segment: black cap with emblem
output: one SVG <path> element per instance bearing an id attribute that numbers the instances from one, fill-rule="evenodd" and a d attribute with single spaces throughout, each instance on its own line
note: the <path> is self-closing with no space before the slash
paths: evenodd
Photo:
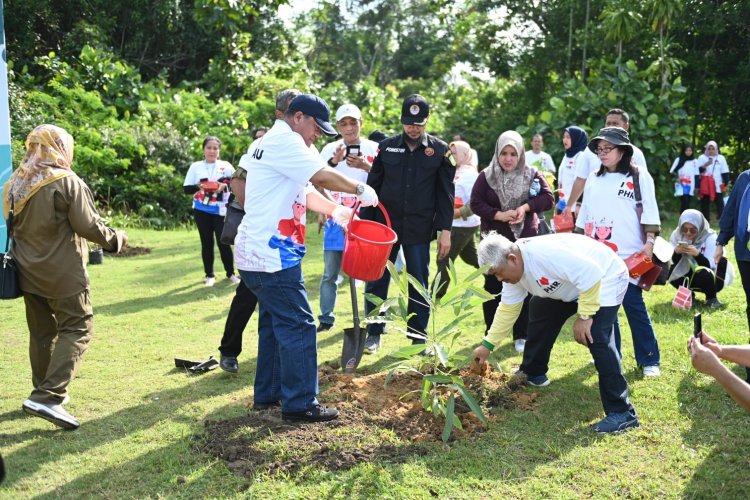
<path id="1" fill-rule="evenodd" d="M 422 126 L 426 125 L 429 115 L 429 104 L 424 97 L 418 94 L 413 94 L 406 97 L 402 105 L 401 122 L 406 125 L 417 125 Z"/>

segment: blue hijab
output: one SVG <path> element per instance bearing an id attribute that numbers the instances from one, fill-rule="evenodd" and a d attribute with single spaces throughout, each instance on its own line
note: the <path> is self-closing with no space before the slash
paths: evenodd
<path id="1" fill-rule="evenodd" d="M 586 148 L 588 144 L 588 140 L 586 132 L 582 128 L 575 126 L 570 126 L 564 129 L 571 136 L 571 147 L 565 150 L 565 157 L 571 158 Z"/>

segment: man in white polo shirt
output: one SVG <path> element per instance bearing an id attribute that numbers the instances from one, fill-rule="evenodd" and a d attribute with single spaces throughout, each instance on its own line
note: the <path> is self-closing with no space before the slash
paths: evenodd
<path id="1" fill-rule="evenodd" d="M 355 104 L 344 104 L 336 111 L 336 127 L 342 138 L 323 147 L 320 154 L 321 159 L 346 176 L 358 182 L 365 183 L 378 149 L 378 144 L 368 139 L 361 138 L 362 118 L 360 109 Z M 320 310 L 318 332 L 326 331 L 332 328 L 335 320 L 334 312 L 338 287 L 337 280 L 340 271 L 344 246 L 344 229 L 331 217 L 326 220 L 324 232 L 324 270 L 320 285 Z M 336 202 L 347 207 L 352 207 L 356 200 L 356 196 L 348 193 L 336 192 L 328 192 L 329 196 Z"/>
<path id="2" fill-rule="evenodd" d="M 613 326 L 629 283 L 629 274 L 623 260 L 606 246 L 582 235 L 567 233 L 561 233 L 540 237 L 519 239 L 514 243 L 497 233 L 487 237 L 478 245 L 479 266 L 490 265 L 489 272 L 504 283 L 502 297 L 492 325 L 481 345 L 474 350 L 475 359 L 482 365 L 503 337 L 509 335 L 516 320 L 520 314 L 524 299 L 530 293 L 528 335 L 520 371 L 527 375 L 529 385 L 546 386 L 550 383 L 546 375 L 552 347 L 567 319 L 574 314 L 579 315 L 573 326 L 574 340 L 590 349 L 599 377 L 599 391 L 606 417 L 591 428 L 598 433 L 617 433 L 639 425 L 638 417 L 628 397 L 628 385 L 622 373 L 620 357 L 614 342 Z"/>
<path id="3" fill-rule="evenodd" d="M 317 400 L 318 387 L 315 321 L 306 295 L 300 262 L 305 254 L 305 230 L 306 208 L 331 215 L 344 226 L 351 213 L 350 209 L 327 200 L 311 186 L 310 182 L 330 190 L 356 194 L 364 206 L 377 205 L 378 198 L 373 189 L 346 177 L 323 162 L 312 145 L 322 133 L 333 136 L 336 132 L 329 122 L 330 112 L 327 103 L 316 95 L 302 94 L 294 98 L 284 116 L 258 141 L 247 165 L 244 217 L 235 240 L 236 263 L 244 283 L 258 298 L 259 307 L 257 368 L 254 386 L 254 405 L 257 410 L 281 405 L 282 418 L 289 421 L 314 422 L 328 421 L 338 417 L 338 410 L 320 405 Z"/>

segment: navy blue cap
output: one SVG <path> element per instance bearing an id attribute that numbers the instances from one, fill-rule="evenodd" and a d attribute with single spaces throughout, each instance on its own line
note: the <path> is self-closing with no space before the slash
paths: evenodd
<path id="1" fill-rule="evenodd" d="M 313 117 L 323 133 L 329 136 L 335 136 L 337 133 L 333 126 L 329 123 L 330 117 L 330 108 L 324 99 L 312 94 L 300 94 L 292 100 L 287 111 L 294 112 L 299 111 L 306 115 Z"/>

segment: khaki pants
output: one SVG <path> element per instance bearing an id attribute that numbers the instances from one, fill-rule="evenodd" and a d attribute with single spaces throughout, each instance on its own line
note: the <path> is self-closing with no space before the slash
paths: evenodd
<path id="1" fill-rule="evenodd" d="M 51 299 L 24 292 L 27 322 L 30 333 L 30 341 L 29 350 L 34 390 L 29 398 L 33 401 L 46 404 L 60 404 L 67 394 L 67 387 L 76 374 L 93 333 L 93 312 L 88 289 L 80 293 L 63 299 Z"/>

